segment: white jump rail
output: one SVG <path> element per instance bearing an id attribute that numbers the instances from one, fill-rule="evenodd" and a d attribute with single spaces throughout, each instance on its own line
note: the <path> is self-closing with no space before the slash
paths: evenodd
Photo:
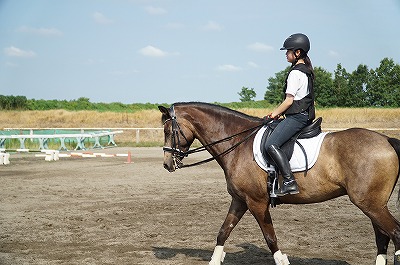
<path id="1" fill-rule="evenodd" d="M 63 153 L 59 150 L 53 150 L 49 149 L 41 150 L 19 149 L 10 149 L 0 148 L 0 165 L 10 165 L 10 152 L 42 153 L 40 154 L 35 154 L 35 157 L 44 157 L 46 161 L 57 161 L 61 158 L 77 157 L 84 158 L 96 158 L 100 157 L 102 158 L 123 157 L 127 157 L 127 161 L 123 163 L 132 164 L 132 159 L 130 150 L 126 153 L 116 153 L 112 154 L 93 152 L 77 152 Z"/>
<path id="2" fill-rule="evenodd" d="M 5 142 L 8 139 L 19 139 L 20 143 L 20 149 L 25 149 L 25 139 L 39 139 L 39 149 L 44 150 L 48 149 L 48 140 L 51 139 L 55 139 L 55 138 L 60 140 L 60 146 L 59 150 L 67 150 L 65 143 L 65 139 L 72 138 L 77 140 L 77 145 L 75 150 L 87 150 L 84 144 L 85 138 L 94 138 L 95 142 L 92 148 L 102 148 L 100 142 L 100 138 L 106 136 L 108 137 L 108 141 L 107 145 L 111 145 L 116 146 L 114 138 L 115 134 L 122 133 L 124 131 L 100 131 L 102 132 L 87 133 L 65 134 L 38 134 L 12 135 L 0 135 L 0 148 L 4 148 Z M 4 129 L 7 130 L 7 128 Z"/>

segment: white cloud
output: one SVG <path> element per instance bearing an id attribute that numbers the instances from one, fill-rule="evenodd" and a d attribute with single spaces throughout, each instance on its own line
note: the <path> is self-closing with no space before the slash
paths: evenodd
<path id="1" fill-rule="evenodd" d="M 254 62 L 250 61 L 246 64 L 249 64 L 247 65 L 253 68 L 259 68 L 259 65 Z"/>
<path id="2" fill-rule="evenodd" d="M 329 54 L 330 57 L 334 57 L 335 58 L 339 57 L 339 53 L 335 51 L 331 50 L 330 50 L 328 54 Z"/>
<path id="3" fill-rule="evenodd" d="M 242 68 L 240 67 L 229 64 L 224 64 L 226 65 L 221 65 L 216 68 L 218 71 L 231 72 L 237 72 L 242 70 Z"/>
<path id="4" fill-rule="evenodd" d="M 21 26 L 17 31 L 21 32 L 26 33 L 43 36 L 62 36 L 63 34 L 60 30 L 53 28 L 33 28 L 25 26 Z"/>
<path id="5" fill-rule="evenodd" d="M 168 12 L 164 9 L 160 7 L 146 6 L 148 7 L 145 7 L 146 12 L 152 15 L 162 15 L 167 13 Z"/>
<path id="6" fill-rule="evenodd" d="M 202 27 L 203 30 L 210 31 L 221 31 L 225 28 L 224 27 L 216 22 L 212 21 L 209 21 L 207 24 Z"/>
<path id="7" fill-rule="evenodd" d="M 258 52 L 268 52 L 273 50 L 273 47 L 259 42 L 255 42 L 255 43 L 249 45 L 246 47 L 250 50 Z"/>
<path id="8" fill-rule="evenodd" d="M 8 56 L 15 57 L 21 57 L 26 58 L 35 57 L 36 55 L 36 53 L 32 51 L 26 51 L 13 46 L 9 47 L 4 49 L 4 53 Z"/>
<path id="9" fill-rule="evenodd" d="M 102 13 L 95 11 L 92 15 L 92 17 L 96 23 L 105 25 L 108 24 L 112 24 L 113 22 L 114 21 L 108 18 L 104 15 Z"/>
<path id="10" fill-rule="evenodd" d="M 154 57 L 164 57 L 168 55 L 168 53 L 160 49 L 150 45 L 147 46 L 139 50 L 139 53 L 145 56 Z"/>

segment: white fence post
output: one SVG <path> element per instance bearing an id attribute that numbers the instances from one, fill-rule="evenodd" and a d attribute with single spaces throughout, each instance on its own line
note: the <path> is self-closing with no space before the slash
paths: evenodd
<path id="1" fill-rule="evenodd" d="M 140 129 L 136 129 L 136 143 L 139 143 L 140 141 Z"/>

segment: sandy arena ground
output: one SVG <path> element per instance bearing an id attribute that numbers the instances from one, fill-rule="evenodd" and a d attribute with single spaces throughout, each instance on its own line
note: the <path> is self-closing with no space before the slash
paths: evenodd
<path id="1" fill-rule="evenodd" d="M 39 265 L 68 264 L 182 264 L 207 265 L 213 250 L 217 233 L 225 217 L 230 201 L 222 171 L 215 162 L 170 173 L 162 168 L 162 148 L 118 148 L 104 149 L 108 153 L 126 153 L 131 150 L 133 163 L 127 165 L 125 157 L 101 158 L 63 158 L 55 162 L 47 162 L 42 158 L 35 158 L 33 154 L 12 154 L 10 166 L 0 165 L 0 265 L 29 264 Z M 304 265 L 345 265 L 375 264 L 375 241 L 369 219 L 345 197 L 313 205 L 282 205 L 271 210 L 281 251 L 288 254 L 291 264 Z M 248 212 L 228 239 L 225 249 L 227 253 L 224 265 L 275 264 L 254 218 Z M 397 187 L 388 206 L 400 221 L 395 205 Z M 186 162 L 205 158 L 209 155 L 205 153 L 188 158 Z M 393 244 L 390 248 L 390 264 L 392 264 Z"/>

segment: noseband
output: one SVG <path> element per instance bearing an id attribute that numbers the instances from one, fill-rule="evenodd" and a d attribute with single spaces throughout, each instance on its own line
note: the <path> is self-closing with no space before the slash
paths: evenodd
<path id="1" fill-rule="evenodd" d="M 241 144 L 246 141 L 260 129 L 265 123 L 265 121 L 253 127 L 233 135 L 211 143 L 206 145 L 203 145 L 197 148 L 186 151 L 182 151 L 180 138 L 180 134 L 188 144 L 189 143 L 180 126 L 177 120 L 176 113 L 175 115 L 174 105 L 172 105 L 169 112 L 171 118 L 164 121 L 164 125 L 170 120 L 172 124 L 171 147 L 164 146 L 162 151 L 171 153 L 176 168 L 181 168 L 194 166 L 209 162 L 232 151 Z M 182 159 L 190 154 L 199 152 L 209 150 L 209 147 L 213 146 L 220 143 L 228 141 L 247 132 L 250 133 L 237 143 L 220 153 L 207 159 L 191 164 L 184 165 L 182 162 Z"/>

